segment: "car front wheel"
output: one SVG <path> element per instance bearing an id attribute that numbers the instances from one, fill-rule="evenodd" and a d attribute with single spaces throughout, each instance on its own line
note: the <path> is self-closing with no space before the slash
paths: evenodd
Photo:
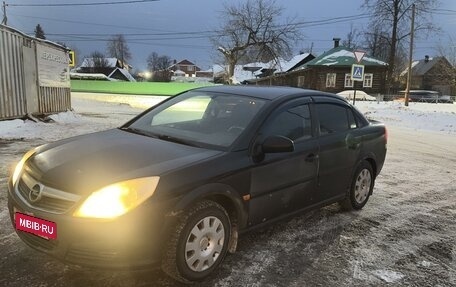
<path id="1" fill-rule="evenodd" d="M 197 203 L 185 212 L 179 216 L 177 224 L 171 234 L 162 259 L 162 269 L 169 275 L 179 281 L 184 282 L 198 281 L 203 279 L 210 275 L 215 268 L 222 262 L 227 250 L 231 229 L 229 217 L 225 209 L 220 205 L 213 201 L 205 200 Z"/>
<path id="2" fill-rule="evenodd" d="M 352 181 L 349 192 L 345 200 L 341 202 L 342 207 L 347 210 L 358 210 L 362 209 L 367 202 L 372 192 L 374 185 L 374 177 L 372 167 L 370 163 L 364 160 L 357 168 Z"/>

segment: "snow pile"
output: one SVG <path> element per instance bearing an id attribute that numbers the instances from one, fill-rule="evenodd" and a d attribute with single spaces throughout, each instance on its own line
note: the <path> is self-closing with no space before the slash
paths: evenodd
<path id="1" fill-rule="evenodd" d="M 422 103 L 410 103 L 408 107 L 404 106 L 404 103 L 398 102 L 357 102 L 355 106 L 369 118 L 381 121 L 388 125 L 402 127 L 411 128 L 417 130 L 424 130 L 440 132 L 456 135 L 456 104 L 444 104 Z"/>
<path id="2" fill-rule="evenodd" d="M 38 138 L 45 139 L 55 139 L 55 136 L 68 134 L 72 134 L 66 129 L 72 129 L 87 122 L 79 115 L 69 111 L 49 116 L 53 120 L 49 123 L 37 122 L 28 119 L 24 120 L 18 119 L 12 120 L 0 121 L 0 139 L 34 139 Z"/>

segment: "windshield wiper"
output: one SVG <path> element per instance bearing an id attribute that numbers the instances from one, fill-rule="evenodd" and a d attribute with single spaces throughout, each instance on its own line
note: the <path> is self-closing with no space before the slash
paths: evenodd
<path id="1" fill-rule="evenodd" d="M 157 135 L 154 134 L 141 129 L 128 127 L 122 127 L 121 130 L 126 130 L 124 131 L 131 132 L 137 134 L 143 135 L 145 136 L 157 138 Z"/>
<path id="2" fill-rule="evenodd" d="M 201 147 L 198 145 L 193 142 L 188 141 L 180 138 L 177 138 L 172 136 L 161 134 L 157 136 L 159 139 L 172 142 L 186 145 L 196 147 Z"/>

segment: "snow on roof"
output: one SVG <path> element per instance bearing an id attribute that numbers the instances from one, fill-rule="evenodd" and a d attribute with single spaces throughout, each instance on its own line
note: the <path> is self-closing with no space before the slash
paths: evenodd
<path id="1" fill-rule="evenodd" d="M 101 73 L 80 73 L 70 72 L 70 78 L 73 79 L 83 79 L 100 80 L 112 80 L 105 75 Z"/>
<path id="2" fill-rule="evenodd" d="M 132 82 L 136 82 L 136 81 L 132 75 L 126 70 L 121 68 L 117 68 L 111 72 L 108 76 L 108 78 L 112 78 L 110 77 L 117 71 L 118 71 L 124 75 L 128 80 L 128 81 Z"/>
<path id="3" fill-rule="evenodd" d="M 305 64 L 303 68 L 309 66 L 350 66 L 356 63 L 355 56 L 352 49 L 341 46 L 340 47 L 334 48 L 310 61 L 306 64 Z M 368 66 L 386 66 L 387 63 L 372 57 L 365 55 L 360 64 Z"/>
<path id="4" fill-rule="evenodd" d="M 117 67 L 118 59 L 116 58 L 104 58 L 105 61 L 106 59 L 106 67 L 113 68 Z M 85 58 L 80 66 L 81 67 L 93 67 L 95 66 L 94 62 L 94 58 Z"/>
<path id="5" fill-rule="evenodd" d="M 309 56 L 310 56 L 310 53 L 305 53 L 294 56 L 292 59 L 289 60 L 279 59 L 279 61 L 277 65 L 275 66 L 278 68 L 275 73 L 286 72 L 287 72 L 293 68 L 302 61 Z"/>
<path id="6" fill-rule="evenodd" d="M 36 41 L 45 43 L 58 47 L 67 51 L 71 50 L 70 49 L 58 43 L 45 39 L 37 38 L 33 36 L 27 34 L 15 28 L 6 25 L 0 24 L 0 27 L 6 29 L 10 30 L 19 34 L 24 37 L 35 40 Z"/>
<path id="7" fill-rule="evenodd" d="M 412 72 L 414 76 L 422 76 L 428 72 L 432 67 L 440 61 L 443 57 L 429 57 L 428 59 L 424 59 L 412 62 Z M 400 76 L 404 76 L 406 75 L 408 71 L 408 67 L 401 72 Z"/>
<path id="8" fill-rule="evenodd" d="M 292 59 L 288 60 L 281 58 L 267 62 L 268 63 L 258 62 L 249 63 L 242 65 L 236 65 L 234 71 L 233 79 L 233 83 L 238 84 L 248 80 L 254 79 L 258 76 L 265 70 L 274 70 L 274 73 L 278 73 L 287 72 L 292 69 L 311 54 L 307 53 L 304 53 L 299 55 L 294 56 Z M 225 73 L 228 71 L 228 67 L 221 65 L 213 65 L 213 71 L 214 75 Z"/>
<path id="9" fill-rule="evenodd" d="M 232 80 L 234 85 L 235 84 L 240 84 L 246 81 L 251 79 L 255 79 L 257 75 L 261 74 L 261 69 L 266 68 L 268 68 L 267 63 L 255 62 L 257 63 L 250 63 L 243 65 L 236 65 L 234 69 L 234 74 Z M 214 75 L 218 75 L 223 74 L 228 72 L 228 67 L 223 65 L 214 65 L 213 67 Z M 252 71 L 247 69 L 250 68 L 259 68 L 255 71 Z"/>
<path id="10" fill-rule="evenodd" d="M 408 67 L 404 69 L 400 74 L 400 76 L 405 76 L 408 72 Z M 420 62 L 418 61 L 414 61 L 413 60 L 412 65 L 411 67 L 413 71 L 413 68 Z"/>

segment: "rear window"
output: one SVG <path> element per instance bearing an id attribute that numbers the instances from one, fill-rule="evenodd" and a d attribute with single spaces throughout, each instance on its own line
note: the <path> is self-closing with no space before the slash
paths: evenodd
<path id="1" fill-rule="evenodd" d="M 346 107 L 334 104 L 316 104 L 316 108 L 318 116 L 319 122 L 320 134 L 323 135 L 335 133 L 345 131 L 351 128 L 356 128 L 356 123 L 353 117 L 353 112 Z"/>

